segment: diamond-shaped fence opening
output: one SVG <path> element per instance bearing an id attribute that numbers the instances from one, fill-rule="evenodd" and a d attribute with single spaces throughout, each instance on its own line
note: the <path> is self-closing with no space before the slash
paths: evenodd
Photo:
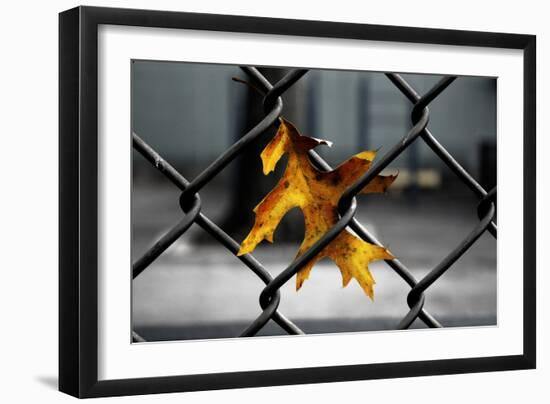
<path id="1" fill-rule="evenodd" d="M 411 119 L 413 126 L 407 134 L 390 148 L 383 157 L 373 164 L 368 171 L 345 191 L 339 202 L 340 220 L 308 250 L 294 260 L 287 268 L 274 278 L 251 253 L 237 258 L 266 284 L 260 295 L 261 313 L 239 336 L 253 336 L 261 330 L 269 320 L 274 320 L 287 334 L 305 334 L 300 328 L 278 310 L 281 297 L 279 289 L 348 226 L 362 239 L 372 244 L 381 245 L 377 239 L 365 229 L 355 217 L 356 207 L 355 196 L 377 175 L 414 142 L 420 138 L 479 199 L 477 209 L 478 223 L 442 261 L 420 280 L 415 279 L 410 270 L 397 259 L 385 261 L 411 288 L 407 297 L 407 303 L 410 309 L 396 326 L 399 330 L 409 328 L 415 320 L 419 319 L 432 329 L 444 326 L 424 308 L 426 295 L 432 285 L 487 231 L 496 238 L 498 229 L 495 222 L 496 202 L 496 187 L 487 192 L 453 157 L 437 140 L 427 127 L 430 113 L 428 107 L 457 77 L 444 77 L 421 97 L 399 74 L 387 73 L 387 77 L 412 104 Z M 134 132 L 133 137 L 133 147 L 176 186 L 182 191 L 179 202 L 185 216 L 133 264 L 133 278 L 137 277 L 188 229 L 194 222 L 232 253 L 236 255 L 240 247 L 238 243 L 201 212 L 201 201 L 198 192 L 217 175 L 264 132 L 277 122 L 283 110 L 281 95 L 309 71 L 304 69 L 294 69 L 273 85 L 254 67 L 242 67 L 243 71 L 256 83 L 265 95 L 264 102 L 265 117 L 190 182 L 185 178 Z M 315 151 L 309 150 L 311 162 L 320 170 L 332 169 Z M 133 331 L 134 342 L 145 342 L 144 338 Z"/>

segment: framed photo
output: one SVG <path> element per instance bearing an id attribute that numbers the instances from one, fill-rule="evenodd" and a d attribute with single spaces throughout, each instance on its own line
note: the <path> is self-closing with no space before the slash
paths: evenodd
<path id="1" fill-rule="evenodd" d="M 60 13 L 60 261 L 59 390 L 79 398 L 535 368 L 535 98 L 536 37 L 525 35 L 157 11 L 80 7 Z"/>

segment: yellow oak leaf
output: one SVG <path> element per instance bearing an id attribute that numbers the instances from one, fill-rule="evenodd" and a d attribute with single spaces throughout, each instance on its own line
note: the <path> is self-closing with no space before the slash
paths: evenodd
<path id="1" fill-rule="evenodd" d="M 327 141 L 300 135 L 296 127 L 285 119 L 281 119 L 277 133 L 261 154 L 264 175 L 269 174 L 283 155 L 288 153 L 288 161 L 285 172 L 278 183 L 254 209 L 255 215 L 255 224 L 241 245 L 238 255 L 242 255 L 252 252 L 263 239 L 273 243 L 274 231 L 285 214 L 294 207 L 299 207 L 303 212 L 305 223 L 305 234 L 297 255 L 303 254 L 333 226 L 339 218 L 337 208 L 340 197 L 344 191 L 368 170 L 376 155 L 376 151 L 365 151 L 355 155 L 333 170 L 326 172 L 319 171 L 311 163 L 308 157 L 308 151 L 321 144 L 332 145 Z M 308 278 L 314 264 L 325 257 L 331 258 L 341 270 L 343 287 L 347 286 L 353 277 L 368 296 L 373 300 L 373 286 L 375 282 L 368 268 L 369 263 L 376 260 L 393 259 L 393 255 L 385 248 L 367 243 L 345 229 L 328 245 L 313 258 L 296 274 L 296 290 L 300 289 L 303 283 Z M 378 176 L 363 188 L 362 193 L 385 192 L 397 176 L 389 176 Z"/>

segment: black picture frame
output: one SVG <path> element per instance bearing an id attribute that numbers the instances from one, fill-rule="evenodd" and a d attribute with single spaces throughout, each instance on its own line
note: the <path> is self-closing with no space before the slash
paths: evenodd
<path id="1" fill-rule="evenodd" d="M 95 397 L 313 383 L 494 371 L 536 368 L 536 241 L 535 177 L 536 115 L 536 36 L 527 35 L 328 22 L 142 10 L 87 7 L 77 7 L 59 14 L 59 250 L 59 390 L 77 397 Z M 97 376 L 98 366 L 98 271 L 98 156 L 97 133 L 98 101 L 97 74 L 98 26 L 101 24 L 286 35 L 448 45 L 519 49 L 523 51 L 524 68 L 523 113 L 524 180 L 523 279 L 523 351 L 521 355 L 325 367 L 305 368 L 99 381 Z"/>

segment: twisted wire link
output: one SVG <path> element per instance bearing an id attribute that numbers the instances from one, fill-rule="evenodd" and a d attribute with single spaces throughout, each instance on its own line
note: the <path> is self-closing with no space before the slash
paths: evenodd
<path id="1" fill-rule="evenodd" d="M 412 272 L 398 259 L 384 261 L 412 288 L 418 283 L 412 274 Z M 356 218 L 353 218 L 349 224 L 349 227 L 361 238 L 365 241 L 378 246 L 383 247 L 382 243 L 375 238 Z M 419 314 L 419 318 L 430 328 L 441 328 L 442 326 L 434 317 L 422 308 Z M 309 154 L 311 160 L 318 169 L 326 171 L 330 171 L 332 168 L 317 153 L 310 149 Z"/>
<path id="2" fill-rule="evenodd" d="M 133 135 L 133 146 L 139 153 L 162 173 L 175 185 L 183 191 L 188 186 L 189 182 L 165 160 L 135 133 Z M 202 213 L 199 213 L 194 222 L 206 231 L 233 254 L 236 255 L 240 248 L 240 245 L 206 216 Z M 261 263 L 254 258 L 252 254 L 245 255 L 237 257 L 242 262 L 257 276 L 266 284 L 272 280 L 271 276 Z M 292 335 L 303 334 L 303 331 L 290 320 L 276 310 L 273 314 L 272 318 L 283 330 Z M 165 237 L 163 248 L 165 250 L 177 239 L 170 239 Z M 280 300 L 280 296 L 275 298 L 277 305 Z M 152 255 L 150 251 L 147 251 L 144 256 Z"/>
<path id="3" fill-rule="evenodd" d="M 240 139 L 236 142 L 196 177 L 193 181 L 189 182 L 136 134 L 133 134 L 133 147 L 161 172 L 183 191 L 180 197 L 180 206 L 186 215 L 179 223 L 170 230 L 158 241 L 140 258 L 133 264 L 133 277 L 136 277 L 171 245 L 195 222 L 202 227 L 227 248 L 236 256 L 240 245 L 200 212 L 201 206 L 200 198 L 197 193 L 200 189 L 222 170 L 245 148 L 269 128 L 279 118 L 283 105 L 280 95 L 305 74 L 308 70 L 296 69 L 284 76 L 281 80 L 267 95 L 270 108 L 262 120 Z M 289 334 L 303 334 L 302 330 L 277 310 L 280 300 L 280 292 L 270 302 L 265 311 L 270 315 L 264 315 L 266 323 L 271 318 Z M 269 273 L 250 253 L 238 258 L 244 263 L 266 284 L 270 282 L 272 278 Z M 249 68 L 259 80 L 266 80 L 257 69 Z M 136 333 L 132 337 L 137 340 Z"/>
<path id="4" fill-rule="evenodd" d="M 480 222 L 463 241 L 435 268 L 431 271 L 420 281 L 419 285 L 413 286 L 408 295 L 407 300 L 410 310 L 398 325 L 399 329 L 409 328 L 422 311 L 425 301 L 423 292 L 444 273 L 448 270 L 453 263 L 465 253 L 482 234 L 486 229 L 495 239 L 497 235 L 497 226 L 494 220 L 496 211 L 496 187 L 489 193 L 468 173 L 436 139 L 429 129 L 425 128 L 420 135 L 423 140 L 431 149 L 451 170 L 458 178 L 472 190 L 477 197 L 482 198 L 477 210 Z M 421 98 L 417 92 L 399 74 L 387 73 L 386 75 L 389 79 L 413 104 L 417 104 Z M 415 119 L 413 110 L 411 117 Z M 489 221 L 485 226 L 485 220 Z"/>
<path id="5" fill-rule="evenodd" d="M 415 286 L 417 282 L 412 274 L 398 259 L 386 261 L 394 271 L 406 281 L 411 287 Z M 353 218 L 349 224 L 350 226 L 361 238 L 370 243 L 382 246 L 382 244 L 361 225 L 356 218 Z M 326 171 L 330 171 L 332 168 L 314 151 L 310 149 L 309 153 L 311 160 L 318 169 Z M 424 310 L 422 309 L 420 313 L 421 320 L 430 327 L 441 327 L 441 324 L 432 316 Z M 246 331 L 247 335 L 252 335 L 259 330 L 259 324 L 253 322 Z M 272 88 L 270 83 L 267 81 L 260 81 L 264 91 L 268 91 Z M 439 92 L 443 91 L 446 86 L 450 84 L 452 80 L 448 80 L 439 87 Z M 252 72 L 248 72 L 252 79 L 257 79 Z M 433 93 L 431 97 L 438 94 Z M 410 142 L 415 139 L 409 139 Z"/>
<path id="6" fill-rule="evenodd" d="M 428 105 L 457 78 L 446 76 L 421 97 L 400 75 L 387 73 L 387 77 L 414 105 L 411 113 L 412 129 L 360 178 L 343 193 L 338 205 L 340 217 L 336 224 L 309 249 L 297 258 L 275 278 L 250 254 L 237 257 L 266 285 L 260 294 L 259 302 L 262 312 L 239 336 L 254 336 L 272 319 L 289 334 L 303 334 L 302 330 L 278 311 L 280 300 L 280 288 L 335 238 L 348 226 L 360 237 L 367 242 L 381 246 L 380 242 L 362 226 L 354 216 L 357 208 L 356 195 L 373 179 L 420 136 L 423 140 L 446 165 L 480 198 L 477 211 L 480 222 L 454 250 L 420 281 L 416 280 L 409 269 L 397 259 L 385 261 L 411 288 L 406 300 L 410 310 L 397 326 L 401 329 L 409 328 L 418 317 L 429 327 L 443 327 L 440 323 L 424 309 L 425 291 L 441 276 L 469 249 L 486 230 L 496 237 L 497 230 L 495 221 L 496 203 L 496 187 L 488 194 L 435 138 L 428 129 L 429 115 Z M 133 278 L 138 276 L 195 222 L 235 255 L 241 246 L 201 212 L 201 202 L 198 192 L 248 146 L 279 120 L 284 105 L 280 96 L 308 72 L 304 69 L 293 69 L 273 86 L 255 67 L 240 67 L 264 92 L 263 104 L 265 116 L 262 120 L 214 161 L 190 183 L 136 134 L 133 134 L 133 144 L 135 149 L 182 191 L 179 202 L 185 216 L 133 264 Z M 315 151 L 310 150 L 309 155 L 312 162 L 318 169 L 328 171 L 332 169 Z M 140 343 L 146 340 L 134 331 L 131 338 Z"/>
<path id="7" fill-rule="evenodd" d="M 471 189 L 478 198 L 482 198 L 487 195 L 487 191 L 471 176 L 435 138 L 427 127 L 421 134 L 422 139 L 432 150 L 450 169 L 461 181 Z M 404 94 L 407 99 L 413 103 L 419 102 L 420 97 L 416 91 L 399 74 L 391 73 L 385 74 L 393 84 Z M 496 238 L 497 236 L 497 227 L 494 220 L 490 225 L 488 231 Z"/>
<path id="8" fill-rule="evenodd" d="M 201 210 L 201 204 L 200 197 L 196 195 L 184 218 L 163 236 L 140 258 L 133 264 L 133 277 L 134 279 L 140 274 L 186 231 L 196 220 Z"/>
<path id="9" fill-rule="evenodd" d="M 303 69 L 297 69 L 291 71 L 286 75 L 270 90 L 266 96 L 269 105 L 264 102 L 266 106 L 266 116 L 255 126 L 229 148 L 196 177 L 182 193 L 180 199 L 180 203 L 184 204 L 187 199 L 192 197 L 205 185 L 209 182 L 247 147 L 277 121 L 281 114 L 283 106 L 282 100 L 280 96 L 284 92 L 304 75 L 308 71 Z M 266 80 L 256 68 L 246 68 L 245 71 L 249 71 L 260 80 Z"/>
<path id="10" fill-rule="evenodd" d="M 421 295 L 427 289 L 449 269 L 477 240 L 490 226 L 496 211 L 495 205 L 496 197 L 496 187 L 478 204 L 478 210 L 480 221 L 475 227 L 461 242 L 453 251 L 449 254 L 415 286 L 412 288 L 407 297 L 407 302 L 411 309 L 398 325 L 399 330 L 409 328 L 418 315 L 424 304 L 424 299 Z"/>
<path id="11" fill-rule="evenodd" d="M 418 101 L 413 109 L 413 128 L 376 163 L 362 176 L 345 190 L 338 204 L 340 217 L 334 226 L 330 229 L 311 247 L 298 257 L 283 271 L 269 283 L 265 287 L 260 295 L 260 304 L 264 311 L 250 326 L 247 330 L 247 335 L 255 335 L 262 327 L 261 321 L 267 316 L 270 302 L 275 293 L 314 257 L 343 231 L 354 218 L 357 205 L 355 197 L 361 190 L 418 137 L 428 124 L 429 116 L 427 105 L 455 80 L 455 77 L 446 77 L 439 82 Z M 271 90 L 266 82 L 266 89 Z M 316 160 L 320 164 L 320 157 Z M 434 322 L 433 326 L 440 325 Z"/>

